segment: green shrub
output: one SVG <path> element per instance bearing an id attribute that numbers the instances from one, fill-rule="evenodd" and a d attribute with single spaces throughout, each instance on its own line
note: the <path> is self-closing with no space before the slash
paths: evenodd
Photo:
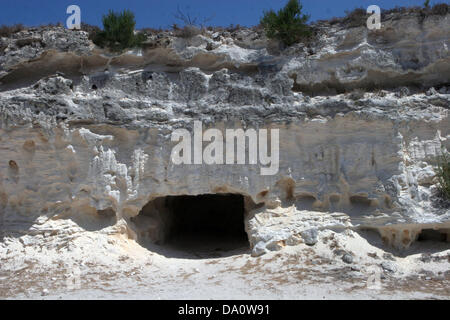
<path id="1" fill-rule="evenodd" d="M 144 33 L 140 32 L 135 35 L 134 40 L 133 46 L 137 47 L 141 47 L 144 41 L 145 42 L 147 40 L 147 36 Z"/>
<path id="2" fill-rule="evenodd" d="M 115 51 L 120 51 L 129 48 L 139 46 L 146 40 L 146 36 L 142 33 L 134 34 L 135 24 L 135 18 L 133 13 L 128 10 L 118 13 L 110 10 L 108 14 L 103 16 L 102 20 L 104 29 L 103 31 L 97 33 L 93 42 L 102 47 L 107 47 Z"/>
<path id="3" fill-rule="evenodd" d="M 302 14 L 302 6 L 298 0 L 289 0 L 285 7 L 276 12 L 272 10 L 265 12 L 263 17 L 260 22 L 263 27 L 264 27 L 267 37 L 271 39 L 275 39 L 279 40 L 288 46 L 298 42 L 304 37 L 308 36 L 312 33 L 306 23 L 309 19 L 309 15 Z"/>
<path id="4" fill-rule="evenodd" d="M 438 180 L 439 188 L 443 197 L 450 200 L 450 160 L 449 153 L 445 151 L 443 151 L 441 155 L 438 159 L 437 169 L 436 173 Z"/>

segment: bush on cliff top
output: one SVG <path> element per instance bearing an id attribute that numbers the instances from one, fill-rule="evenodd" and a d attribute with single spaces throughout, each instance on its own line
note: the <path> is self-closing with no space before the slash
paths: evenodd
<path id="1" fill-rule="evenodd" d="M 440 3 L 434 5 L 431 10 L 432 12 L 432 14 L 439 15 L 445 15 L 450 12 L 450 7 L 448 4 L 444 3 Z"/>
<path id="2" fill-rule="evenodd" d="M 120 51 L 128 48 L 140 46 L 146 40 L 146 36 L 142 33 L 134 34 L 135 24 L 136 24 L 134 14 L 128 10 L 118 13 L 110 10 L 108 14 L 103 16 L 102 20 L 104 29 L 102 32 L 98 32 L 93 42 L 101 47 L 107 47 L 114 51 Z"/>
<path id="3" fill-rule="evenodd" d="M 300 41 L 300 39 L 311 34 L 311 31 L 306 23 L 309 19 L 309 15 L 302 14 L 302 6 L 298 0 L 289 0 L 285 7 L 276 12 L 272 10 L 265 12 L 263 17 L 260 22 L 263 27 L 264 27 L 267 37 L 271 39 L 275 39 L 279 40 L 288 46 L 290 46 Z"/>
<path id="4" fill-rule="evenodd" d="M 9 26 L 5 25 L 0 26 L 0 37 L 10 37 L 11 35 L 16 33 L 25 29 L 25 27 L 21 24 L 17 24 Z"/>
<path id="5" fill-rule="evenodd" d="M 355 27 L 366 26 L 366 22 L 368 17 L 366 10 L 363 8 L 357 8 L 351 11 L 345 10 L 346 15 L 343 21 L 348 27 Z"/>

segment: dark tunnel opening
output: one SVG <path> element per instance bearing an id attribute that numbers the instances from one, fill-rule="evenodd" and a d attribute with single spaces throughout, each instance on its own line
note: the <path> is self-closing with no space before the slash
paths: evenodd
<path id="1" fill-rule="evenodd" d="M 237 194 L 204 194 L 194 196 L 188 195 L 159 197 L 149 202 L 133 220 L 138 232 L 141 244 L 145 242 L 147 247 L 151 250 L 155 250 L 165 255 L 191 256 L 199 258 L 218 256 L 225 256 L 248 250 L 249 246 L 247 234 L 245 230 L 245 202 L 244 196 Z"/>
<path id="2" fill-rule="evenodd" d="M 447 241 L 447 234 L 439 230 L 429 229 L 423 229 L 418 236 L 418 237 L 417 241 L 421 241 L 419 242 L 426 241 L 445 242 Z"/>

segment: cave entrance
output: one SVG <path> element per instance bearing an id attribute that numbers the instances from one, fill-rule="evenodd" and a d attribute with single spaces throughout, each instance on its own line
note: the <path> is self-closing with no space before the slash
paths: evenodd
<path id="1" fill-rule="evenodd" d="M 428 229 L 423 229 L 418 236 L 417 241 L 421 242 L 426 241 L 443 242 L 447 242 L 448 236 L 446 232 L 442 230 Z"/>
<path id="2" fill-rule="evenodd" d="M 145 243 L 150 250 L 156 250 L 165 255 L 189 256 L 198 258 L 217 257 L 241 253 L 249 249 L 249 244 L 245 228 L 245 200 L 243 195 L 237 194 L 204 194 L 193 196 L 189 195 L 160 197 L 152 200 L 142 209 L 140 213 L 133 221 L 138 231 L 140 241 Z"/>

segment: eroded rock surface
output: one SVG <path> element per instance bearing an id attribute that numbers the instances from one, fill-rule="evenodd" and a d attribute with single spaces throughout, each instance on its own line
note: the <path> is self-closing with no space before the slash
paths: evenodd
<path id="1" fill-rule="evenodd" d="M 435 159 L 442 149 L 449 149 L 450 62 L 448 30 L 450 15 L 433 15 L 422 21 L 413 15 L 384 21 L 381 31 L 369 31 L 365 27 L 349 28 L 339 24 L 317 23 L 317 41 L 280 51 L 255 30 L 244 29 L 233 34 L 206 32 L 189 39 L 178 38 L 166 32 L 142 50 L 112 56 L 89 43 L 86 33 L 59 28 L 27 30 L 1 40 L 3 51 L 0 57 L 1 86 L 0 99 L 0 230 L 3 237 L 56 236 L 62 239 L 86 231 L 125 235 L 139 241 L 139 227 L 132 221 L 149 201 L 162 196 L 237 193 L 246 197 L 246 230 L 255 255 L 304 242 L 313 245 L 317 238 L 310 230 L 376 229 L 388 244 L 403 248 L 410 246 L 423 229 L 436 229 L 450 238 L 450 210 L 443 204 L 436 205 Z M 195 120 L 203 122 L 203 129 L 280 129 L 280 162 L 277 174 L 263 177 L 257 165 L 174 165 L 171 160 L 171 133 L 178 128 L 192 129 Z"/>

